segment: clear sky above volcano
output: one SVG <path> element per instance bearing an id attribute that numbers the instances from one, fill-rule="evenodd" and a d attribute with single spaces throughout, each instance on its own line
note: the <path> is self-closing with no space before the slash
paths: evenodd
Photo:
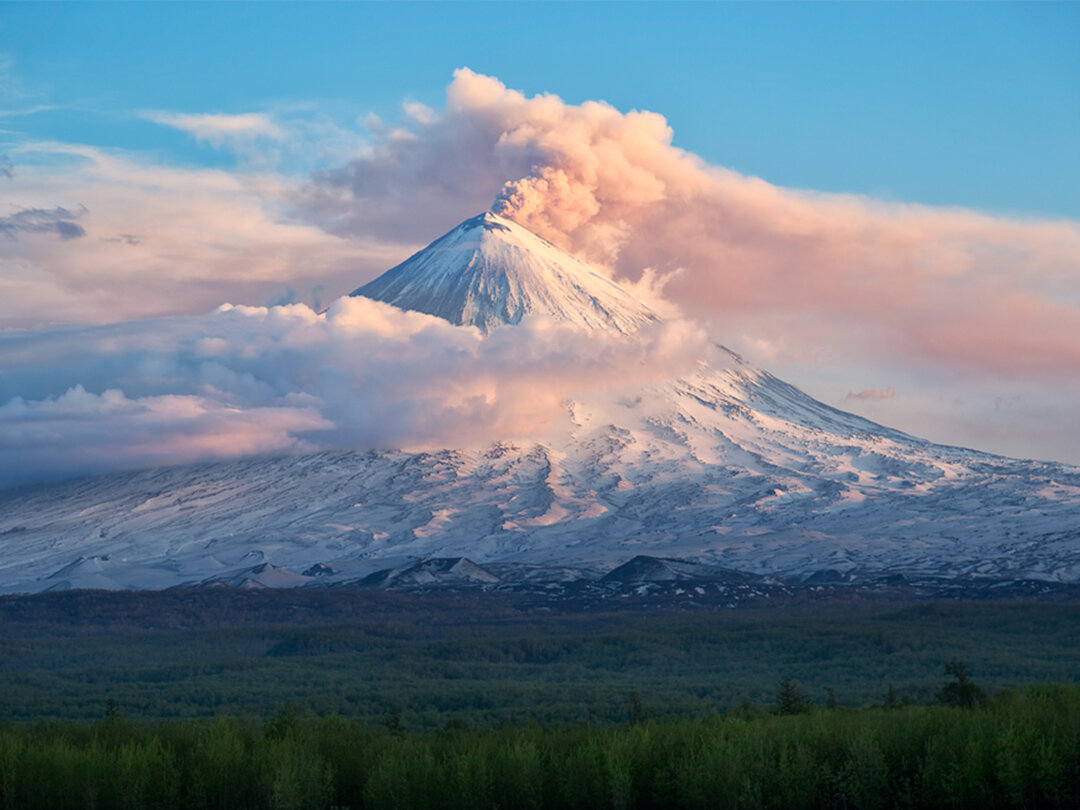
<path id="1" fill-rule="evenodd" d="M 721 340 L 828 402 L 935 440 L 1080 463 L 1075 417 L 1080 372 L 1080 5 L 1069 3 L 832 4 L 828 3 L 218 3 L 74 4 L 0 3 L 0 329 L 63 322 L 100 323 L 210 311 L 218 304 L 329 303 L 493 201 L 504 182 L 515 181 L 503 198 L 525 224 L 591 260 L 609 265 L 615 277 L 707 325 Z"/>

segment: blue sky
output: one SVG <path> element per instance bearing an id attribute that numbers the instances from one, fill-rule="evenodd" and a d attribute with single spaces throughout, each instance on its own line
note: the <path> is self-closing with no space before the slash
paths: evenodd
<path id="1" fill-rule="evenodd" d="M 789 187 L 866 193 L 889 199 L 972 207 L 995 212 L 1080 217 L 1080 5 L 1071 3 L 827 4 L 587 3 L 361 3 L 249 4 L 9 3 L 0 6 L 0 50 L 10 58 L 7 109 L 56 108 L 4 120 L 19 136 L 163 151 L 175 160 L 220 165 L 228 156 L 133 116 L 142 109 L 235 113 L 295 103 L 319 102 L 323 112 L 347 121 L 372 111 L 390 118 L 404 97 L 438 107 L 453 69 L 467 65 L 528 93 L 552 92 L 572 103 L 601 98 L 621 109 L 649 109 L 663 113 L 675 130 L 675 143 L 712 162 Z"/>

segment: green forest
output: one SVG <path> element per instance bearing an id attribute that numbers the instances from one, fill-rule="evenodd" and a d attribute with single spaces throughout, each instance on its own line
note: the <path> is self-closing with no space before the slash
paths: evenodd
<path id="1" fill-rule="evenodd" d="M 831 692 L 839 705 L 854 708 L 883 703 L 891 686 L 897 699 L 934 704 L 948 661 L 961 660 L 987 692 L 1047 681 L 1080 682 L 1080 605 L 944 603 L 816 609 L 811 612 L 784 610 L 715 611 L 644 616 L 579 614 L 493 622 L 383 621 L 320 627 L 279 627 L 147 632 L 88 637 L 0 638 L 0 721 L 97 720 L 110 700 L 130 719 L 153 720 L 224 715 L 266 719 L 292 702 L 302 713 L 333 714 L 367 724 L 379 724 L 393 705 L 400 712 L 402 727 L 411 731 L 434 730 L 453 720 L 477 726 L 534 723 L 619 723 L 627 717 L 627 695 L 639 694 L 643 709 L 653 719 L 704 719 L 749 704 L 770 705 L 780 680 L 791 677 L 810 700 L 824 706 Z"/>
<path id="2" fill-rule="evenodd" d="M 266 722 L 219 719 L 139 724 L 112 712 L 95 724 L 52 723 L 0 728 L 0 806 L 22 810 L 79 808 L 551 808 L 943 808 L 1073 808 L 1080 804 L 1080 687 L 1042 685 L 968 704 L 859 709 L 800 707 L 785 715 L 781 700 L 771 713 L 751 708 L 701 720 L 629 721 L 615 725 L 526 725 L 475 729 L 458 722 L 433 732 L 402 732 L 389 721 L 378 729 L 332 716 L 299 715 L 288 709 Z"/>
<path id="3" fill-rule="evenodd" d="M 0 808 L 699 808 L 1043 808 L 1080 806 L 1080 605 L 955 602 L 682 613 L 524 616 L 486 621 L 386 620 L 319 626 L 271 626 L 0 638 Z"/>

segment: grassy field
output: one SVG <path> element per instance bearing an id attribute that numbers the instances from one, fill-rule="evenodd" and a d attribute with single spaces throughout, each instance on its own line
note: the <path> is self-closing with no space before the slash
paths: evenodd
<path id="1" fill-rule="evenodd" d="M 882 703 L 890 684 L 898 697 L 931 704 L 945 681 L 944 664 L 953 659 L 965 662 L 975 681 L 989 691 L 1049 681 L 1080 682 L 1080 606 L 1065 604 L 953 603 L 825 608 L 808 615 L 782 610 L 713 611 L 649 617 L 587 614 L 496 621 L 483 624 L 389 621 L 318 626 L 139 632 L 95 637 L 0 638 L 0 720 L 19 723 L 51 719 L 86 720 L 102 717 L 109 700 L 127 717 L 142 721 L 220 715 L 268 719 L 292 703 L 301 713 L 332 714 L 366 724 L 383 724 L 394 714 L 403 729 L 422 731 L 456 723 L 491 727 L 529 723 L 620 723 L 628 717 L 631 693 L 637 694 L 643 712 L 655 720 L 709 718 L 745 704 L 771 705 L 781 678 L 793 678 L 804 695 L 822 705 L 830 688 L 841 706 L 860 707 Z"/>

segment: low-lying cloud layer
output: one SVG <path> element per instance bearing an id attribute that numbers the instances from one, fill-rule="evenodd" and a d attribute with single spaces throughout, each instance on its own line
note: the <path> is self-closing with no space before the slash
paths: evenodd
<path id="1" fill-rule="evenodd" d="M 704 332 L 684 321 L 672 321 L 642 329 L 632 337 L 590 333 L 565 324 L 538 319 L 482 336 L 480 331 L 363 298 L 341 298 L 322 315 L 301 304 L 275 307 L 224 306 L 206 316 L 168 318 L 95 327 L 68 327 L 0 333 L 0 481 L 0 485 L 107 469 L 187 462 L 259 453 L 330 448 L 429 448 L 469 446 L 559 429 L 566 417 L 566 399 L 589 391 L 635 385 L 690 370 L 709 348 Z"/>

